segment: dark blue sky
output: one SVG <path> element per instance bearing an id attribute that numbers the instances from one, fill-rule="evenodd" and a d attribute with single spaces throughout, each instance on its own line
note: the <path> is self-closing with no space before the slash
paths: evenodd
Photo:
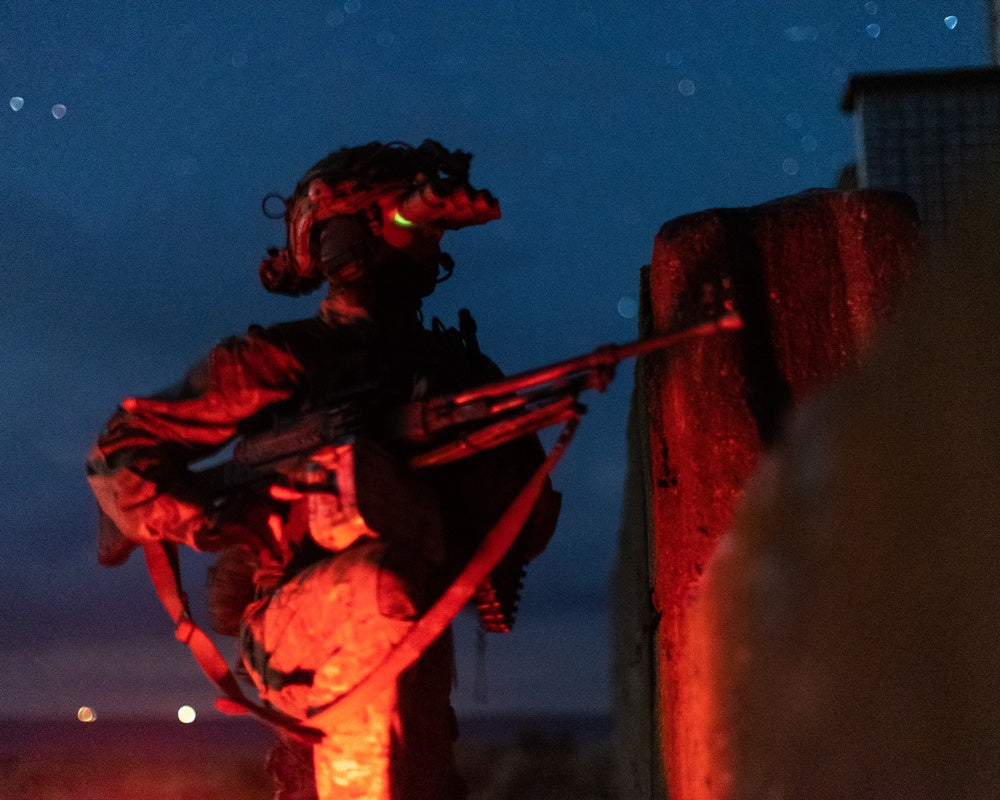
<path id="1" fill-rule="evenodd" d="M 0 206 L 3 262 L 0 268 L 0 442 L 5 456 L 0 474 L 0 698 L 0 716 L 73 714 L 85 702 L 110 716 L 138 711 L 167 714 L 185 701 L 206 709 L 213 692 L 169 632 L 138 560 L 116 571 L 94 565 L 94 508 L 81 468 L 90 443 L 119 399 L 170 384 L 218 338 L 258 324 L 312 315 L 320 298 L 280 299 L 265 293 L 255 272 L 267 245 L 283 243 L 283 227 L 260 214 L 260 200 L 268 191 L 290 192 L 303 170 L 334 148 L 366 142 L 431 138 L 474 153 L 472 176 L 501 200 L 503 220 L 445 237 L 459 267 L 426 307 L 451 325 L 460 306 L 469 306 L 479 321 L 482 347 L 511 372 L 633 337 L 639 267 L 648 261 L 658 226 L 676 216 L 714 206 L 747 205 L 833 182 L 854 151 L 849 120 L 838 109 L 850 73 L 981 65 L 987 58 L 986 3 L 980 0 L 857 0 L 598 2 L 217 2 L 130 3 L 0 0 Z M 504 640 L 492 638 L 488 662 L 493 711 L 606 709 L 608 580 L 614 559 L 625 454 L 624 429 L 632 375 L 628 364 L 607 396 L 590 398 L 590 412 L 556 479 L 565 496 L 563 518 L 551 548 L 531 569 L 518 631 Z M 459 708 L 472 709 L 471 625 L 459 624 Z"/>

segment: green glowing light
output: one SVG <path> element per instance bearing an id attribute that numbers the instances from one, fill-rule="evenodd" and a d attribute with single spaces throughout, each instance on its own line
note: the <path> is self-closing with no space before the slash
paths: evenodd
<path id="1" fill-rule="evenodd" d="M 416 224 L 402 216 L 398 210 L 394 214 L 393 220 L 396 225 L 407 228 L 412 227 Z"/>

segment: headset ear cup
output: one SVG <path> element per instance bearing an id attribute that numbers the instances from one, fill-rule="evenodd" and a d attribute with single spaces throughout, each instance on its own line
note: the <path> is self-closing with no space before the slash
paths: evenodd
<path id="1" fill-rule="evenodd" d="M 335 282 L 352 282 L 360 278 L 369 268 L 374 258 L 376 241 L 369 226 L 356 216 L 338 216 L 325 221 L 319 226 L 318 245 L 320 269 L 327 280 Z"/>

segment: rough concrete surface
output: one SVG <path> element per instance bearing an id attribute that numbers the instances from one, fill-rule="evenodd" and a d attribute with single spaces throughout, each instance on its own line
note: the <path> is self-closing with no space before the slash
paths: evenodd
<path id="1" fill-rule="evenodd" d="M 735 307 L 744 319 L 745 330 L 695 341 L 643 362 L 638 369 L 640 405 L 648 416 L 648 518 L 653 531 L 650 542 L 653 620 L 657 625 L 654 648 L 662 755 L 671 799 L 714 797 L 718 779 L 705 737 L 717 708 L 707 701 L 705 679 L 695 652 L 702 644 L 688 624 L 687 611 L 718 541 L 731 524 L 734 510 L 763 449 L 774 440 L 789 410 L 853 367 L 888 314 L 916 258 L 917 226 L 913 205 L 901 195 L 868 191 L 847 192 L 816 190 L 751 208 L 710 210 L 668 222 L 656 237 L 642 317 L 648 330 L 665 331 Z"/>
<path id="2" fill-rule="evenodd" d="M 995 180 L 987 183 L 957 234 L 923 267 L 904 308 L 858 372 L 806 404 L 755 472 L 732 531 L 721 540 L 686 629 L 699 645 L 692 649 L 693 669 L 708 689 L 704 704 L 714 712 L 705 730 L 714 798 L 984 798 L 1000 796 L 1000 492 L 1000 256 L 996 226 L 999 209 Z"/>

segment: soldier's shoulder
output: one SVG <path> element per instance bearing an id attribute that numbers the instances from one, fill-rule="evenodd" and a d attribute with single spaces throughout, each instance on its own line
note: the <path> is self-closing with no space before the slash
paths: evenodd
<path id="1" fill-rule="evenodd" d="M 267 343 L 295 353 L 311 350 L 320 343 L 328 341 L 334 332 L 321 318 L 316 316 L 308 318 L 266 325 L 254 324 L 247 329 L 246 338 L 249 340 Z"/>
<path id="2" fill-rule="evenodd" d="M 318 336 L 329 330 L 329 326 L 317 315 L 309 318 L 273 323 L 268 325 L 252 324 L 248 327 L 246 335 L 252 337 L 276 340 L 301 336 L 308 336 L 313 337 Z"/>

